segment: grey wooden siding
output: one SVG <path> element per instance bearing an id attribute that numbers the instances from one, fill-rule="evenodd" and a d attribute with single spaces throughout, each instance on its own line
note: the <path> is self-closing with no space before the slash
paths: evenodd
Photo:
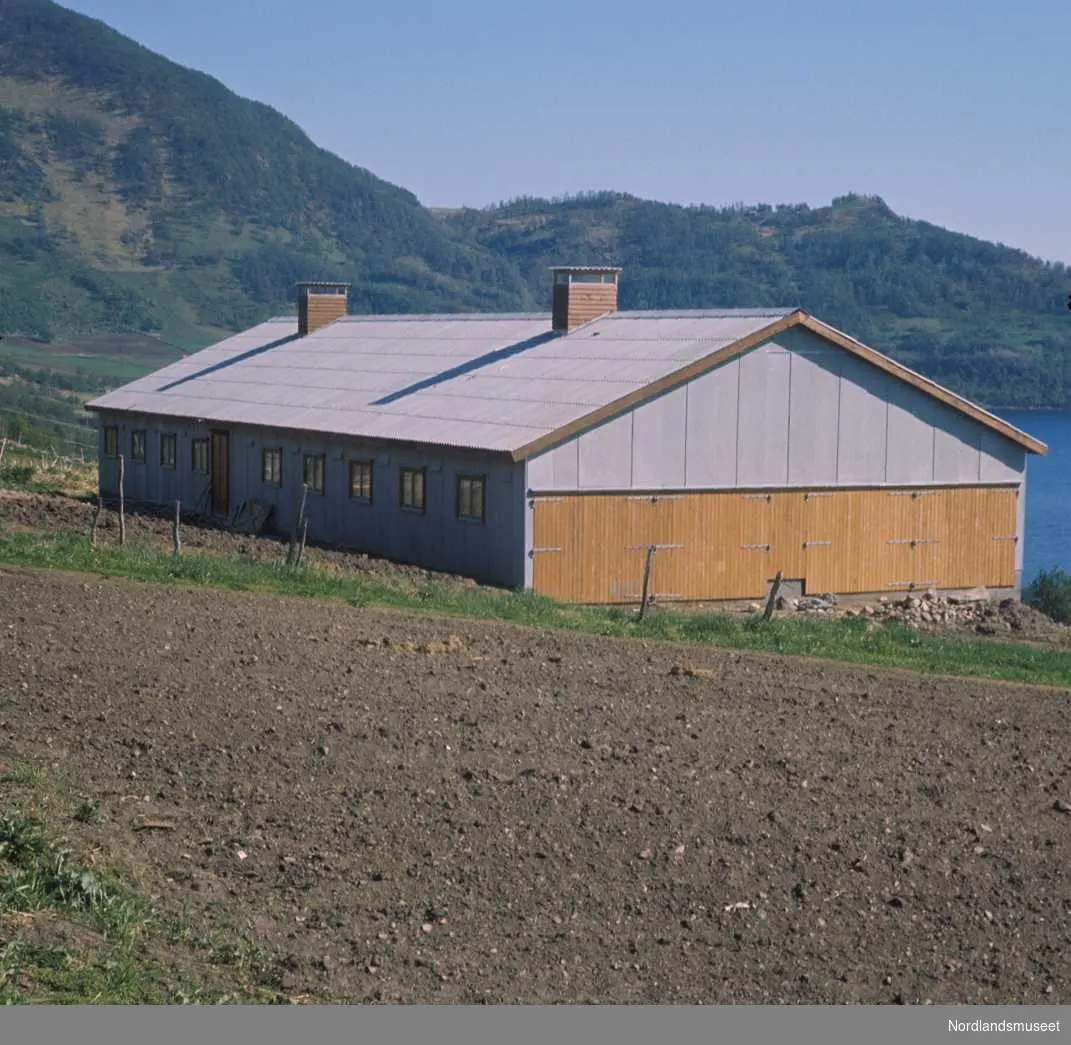
<path id="1" fill-rule="evenodd" d="M 806 331 L 796 328 L 662 397 L 642 405 L 529 461 L 526 485 L 535 492 L 613 490 L 932 484 L 1023 481 L 1026 463 L 1025 450 L 925 394 Z"/>
<path id="2" fill-rule="evenodd" d="M 238 426 L 221 426 L 101 413 L 100 426 L 118 426 L 120 451 L 126 456 L 125 496 L 131 501 L 170 506 L 178 498 L 190 512 L 208 513 L 210 477 L 191 472 L 191 443 L 196 438 L 207 438 L 214 427 L 230 433 L 230 506 L 232 516 L 244 501 L 257 498 L 274 506 L 272 526 L 287 535 L 295 521 L 306 453 L 325 455 L 325 491 L 308 497 L 309 540 L 336 543 L 367 553 L 510 587 L 523 586 L 526 568 L 523 466 L 493 454 L 422 451 L 393 445 L 386 449 L 352 440 Z M 486 475 L 486 516 L 483 523 L 456 517 L 457 476 Z M 426 513 L 405 511 L 399 505 L 401 468 L 426 468 Z M 352 459 L 373 461 L 373 502 L 369 505 L 349 498 L 349 463 Z M 262 452 L 266 447 L 282 449 L 282 486 L 276 487 L 262 482 Z M 117 462 L 103 456 L 103 436 L 100 442 L 101 491 L 108 497 L 117 493 Z M 160 436 L 165 433 L 177 435 L 176 469 L 170 470 L 160 466 Z M 147 431 L 147 452 L 144 464 L 130 461 L 130 432 L 140 429 Z"/>

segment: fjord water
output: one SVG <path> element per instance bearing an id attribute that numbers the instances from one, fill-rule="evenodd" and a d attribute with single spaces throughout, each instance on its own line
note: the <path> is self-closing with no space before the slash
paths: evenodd
<path id="1" fill-rule="evenodd" d="M 1010 411 L 998 409 L 997 414 L 1012 424 L 1047 444 L 1050 451 L 1045 457 L 1029 455 L 1027 469 L 1027 494 L 1023 581 L 1026 585 L 1035 578 L 1040 570 L 1058 567 L 1071 573 L 1071 412 Z"/>

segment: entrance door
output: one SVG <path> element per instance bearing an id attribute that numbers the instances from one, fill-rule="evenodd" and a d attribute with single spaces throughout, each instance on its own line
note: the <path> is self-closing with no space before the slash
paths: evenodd
<path id="1" fill-rule="evenodd" d="M 229 512 L 229 432 L 214 429 L 211 433 L 211 488 L 212 510 L 214 515 L 227 516 Z"/>

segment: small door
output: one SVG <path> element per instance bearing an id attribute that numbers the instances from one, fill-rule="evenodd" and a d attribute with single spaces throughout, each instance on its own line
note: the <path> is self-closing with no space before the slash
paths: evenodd
<path id="1" fill-rule="evenodd" d="M 211 433 L 211 463 L 210 461 L 212 511 L 214 515 L 227 516 L 229 512 L 229 465 L 230 461 L 229 450 L 229 432 L 214 429 Z"/>

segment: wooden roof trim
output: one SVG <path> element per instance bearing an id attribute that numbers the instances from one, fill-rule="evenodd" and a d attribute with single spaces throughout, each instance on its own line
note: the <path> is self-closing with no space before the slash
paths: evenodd
<path id="1" fill-rule="evenodd" d="M 907 383 L 976 421 L 1035 454 L 1044 455 L 1049 451 L 1047 445 L 1032 437 L 976 405 L 870 348 L 866 345 L 805 313 L 801 313 L 798 324 L 891 375 Z"/>
<path id="2" fill-rule="evenodd" d="M 524 460 L 597 425 L 624 411 L 667 392 L 700 376 L 722 363 L 742 354 L 766 340 L 779 334 L 800 322 L 803 315 L 802 309 L 796 311 L 700 359 L 583 416 L 514 450 L 512 456 L 515 461 Z"/>
<path id="3" fill-rule="evenodd" d="M 623 412 L 676 388 L 795 326 L 804 328 L 940 401 L 1033 453 L 1044 455 L 1049 451 L 1046 445 L 979 407 L 817 319 L 799 308 L 780 319 L 704 357 L 526 444 L 511 452 L 514 461 L 525 460 L 575 436 Z"/>

